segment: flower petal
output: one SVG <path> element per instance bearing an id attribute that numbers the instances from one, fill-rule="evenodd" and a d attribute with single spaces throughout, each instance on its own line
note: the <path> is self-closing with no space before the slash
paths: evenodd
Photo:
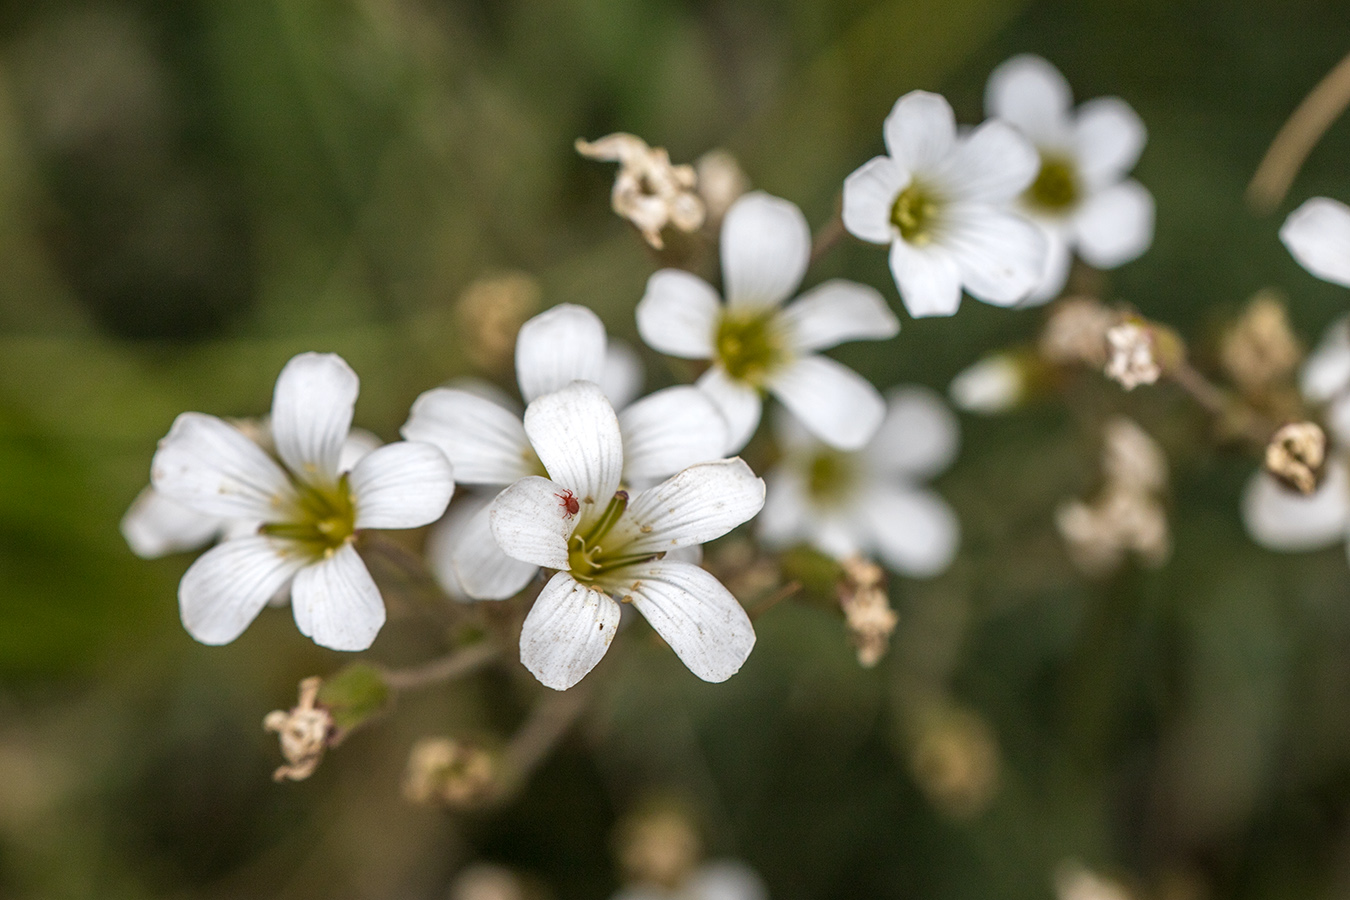
<path id="1" fill-rule="evenodd" d="M 775 374 L 769 386 L 772 393 L 821 440 L 833 447 L 845 450 L 858 450 L 871 439 L 885 414 L 885 404 L 879 392 L 867 380 L 839 362 L 822 356 L 808 355 L 795 360 Z"/>
<path id="2" fill-rule="evenodd" d="M 1325 403 L 1350 387 L 1350 315 L 1338 320 L 1327 328 L 1317 346 L 1305 362 L 1300 375 L 1300 388 L 1305 397 L 1313 403 Z"/>
<path id="3" fill-rule="evenodd" d="M 363 428 L 352 428 L 348 434 L 339 455 L 338 468 L 339 472 L 349 472 L 362 459 L 367 455 L 382 446 L 383 442 L 374 434 Z"/>
<path id="4" fill-rule="evenodd" d="M 223 645 L 236 639 L 256 617 L 272 596 L 303 568 L 305 561 L 302 556 L 286 552 L 285 546 L 270 538 L 258 535 L 224 542 L 206 552 L 191 565 L 179 585 L 180 614 L 185 628 L 194 639 L 209 645 Z"/>
<path id="5" fill-rule="evenodd" d="M 756 515 L 764 504 L 765 485 L 740 458 L 698 464 L 687 468 L 658 485 L 641 492 L 630 503 L 625 514 L 613 531 L 615 546 L 625 546 L 625 552 L 635 554 L 664 552 L 679 547 L 705 543 L 723 535 Z"/>
<path id="6" fill-rule="evenodd" d="M 665 477 L 696 463 L 717 459 L 723 455 L 728 441 L 726 421 L 708 394 L 692 386 L 676 386 L 655 392 L 619 413 L 620 430 L 623 437 L 624 479 L 628 483 Z"/>
<path id="7" fill-rule="evenodd" d="M 1040 168 L 1040 155 L 1023 135 L 1007 123 L 994 120 L 980 125 L 960 141 L 955 149 L 938 167 L 933 176 L 950 199 L 998 204 L 1010 201 L 1031 185 Z"/>
<path id="8" fill-rule="evenodd" d="M 568 556 L 569 542 L 581 516 L 568 513 L 565 503 L 566 488 L 545 478 L 532 476 L 518 481 L 498 494 L 489 508 L 490 525 L 493 536 L 503 551 L 511 558 L 536 565 L 560 570 L 569 568 Z"/>
<path id="9" fill-rule="evenodd" d="M 443 453 L 433 444 L 416 441 L 403 441 L 385 445 L 363 458 L 350 473 L 349 484 L 356 510 L 355 528 L 359 529 L 372 528 L 393 529 L 414 528 L 429 524 L 443 515 L 454 491 L 454 482 L 451 466 Z"/>
<path id="10" fill-rule="evenodd" d="M 645 293 L 636 309 L 637 328 L 642 339 L 652 348 L 666 354 L 682 358 L 701 359 L 711 358 L 714 352 L 713 341 L 721 311 L 721 301 L 712 287 L 696 275 L 677 269 L 663 269 L 653 274 L 648 280 Z"/>
<path id="11" fill-rule="evenodd" d="M 736 860 L 715 860 L 704 865 L 694 872 L 687 883 L 688 896 L 704 900 L 768 900 L 767 889 L 758 875 L 746 865 Z"/>
<path id="12" fill-rule="evenodd" d="M 424 555 L 428 567 L 445 593 L 454 600 L 465 601 L 471 599 L 465 590 L 455 569 L 452 559 L 453 554 L 463 541 L 472 521 L 481 514 L 481 532 L 486 535 L 486 542 L 501 553 L 492 535 L 486 511 L 492 497 L 469 493 L 458 493 L 445 514 L 428 532 L 425 544 Z M 531 571 L 536 567 L 526 565 Z"/>
<path id="13" fill-rule="evenodd" d="M 355 403 L 359 390 L 359 379 L 347 363 L 338 355 L 311 352 L 298 355 L 290 360 L 279 375 L 274 393 L 270 425 L 278 456 L 297 477 L 321 484 L 332 484 L 337 480 L 339 459 L 351 425 Z"/>
<path id="14" fill-rule="evenodd" d="M 785 548 L 803 539 L 809 531 L 809 523 L 813 513 L 809 503 L 805 483 L 795 468 L 788 466 L 779 466 L 765 476 L 766 496 L 764 506 L 755 519 L 756 538 L 766 546 L 774 549 Z"/>
<path id="15" fill-rule="evenodd" d="M 711 574 L 699 567 L 679 562 L 658 561 L 623 569 L 625 595 L 695 675 L 707 682 L 722 682 L 738 672 L 754 647 L 755 635 L 749 617 L 734 596 Z"/>
<path id="16" fill-rule="evenodd" d="M 961 280 L 968 292 L 982 301 L 1009 307 L 1026 298 L 1039 284 L 1044 271 L 1048 243 L 1040 227 L 1016 214 L 994 207 L 981 204 L 953 204 L 947 213 L 942 240 L 959 267 Z"/>
<path id="17" fill-rule="evenodd" d="M 1079 107 L 1074 128 L 1074 141 L 1078 166 L 1085 181 L 1093 187 L 1104 187 L 1119 181 L 1134 167 L 1147 140 L 1146 128 L 1138 115 L 1125 101 L 1115 97 L 1103 97 L 1086 102 Z"/>
<path id="18" fill-rule="evenodd" d="M 915 90 L 898 99 L 883 125 L 883 135 L 889 155 L 903 168 L 912 173 L 925 173 L 937 165 L 952 149 L 956 141 L 955 117 L 951 106 L 944 97 L 930 92 Z"/>
<path id="19" fill-rule="evenodd" d="M 352 543 L 347 543 L 330 556 L 301 570 L 295 577 L 291 592 L 293 615 L 301 633 L 311 638 L 318 645 L 341 651 L 358 651 L 368 649 L 386 620 L 386 612 L 381 593 Z"/>
<path id="20" fill-rule="evenodd" d="M 597 382 L 615 410 L 622 410 L 637 397 L 643 386 L 644 374 L 641 359 L 631 345 L 623 341 L 610 340 L 607 348 L 602 373 Z"/>
<path id="21" fill-rule="evenodd" d="M 1027 298 L 1018 304 L 1019 308 L 1026 308 L 1040 306 L 1061 294 L 1067 282 L 1072 263 L 1072 255 L 1064 225 L 1060 223 L 1049 223 L 1042 221 L 1035 223 L 1040 226 L 1046 241 L 1047 251 L 1040 281 L 1037 286 Z"/>
<path id="22" fill-rule="evenodd" d="M 565 690 L 575 685 L 596 666 L 607 650 L 617 630 L 621 612 L 619 604 L 603 593 L 580 584 L 569 573 L 559 572 L 552 577 L 536 600 L 523 624 L 520 640 L 521 663 L 544 685 L 556 690 Z"/>
<path id="23" fill-rule="evenodd" d="M 758 391 L 742 382 L 731 379 L 720 366 L 715 365 L 702 375 L 696 383 L 698 388 L 706 393 L 716 405 L 726 421 L 728 430 L 728 441 L 724 453 L 738 453 L 749 441 L 758 426 L 762 412 L 762 400 Z"/>
<path id="24" fill-rule="evenodd" d="M 552 481 L 574 492 L 582 507 L 577 519 L 588 524 L 605 509 L 619 486 L 623 465 L 623 447 L 617 417 L 598 385 L 586 382 L 575 382 L 564 389 L 538 398 L 528 406 L 524 419 L 525 431 Z"/>
<path id="25" fill-rule="evenodd" d="M 1301 266 L 1318 278 L 1345 286 L 1350 286 L 1350 208 L 1338 201 L 1323 197 L 1307 200 L 1287 218 L 1279 233 L 1281 240 Z"/>
<path id="26" fill-rule="evenodd" d="M 409 418 L 400 433 L 409 440 L 433 444 L 450 460 L 456 479 L 465 484 L 505 485 L 526 476 L 538 473 L 534 453 L 519 417 L 491 400 L 460 389 L 437 388 L 421 394 L 413 405 Z"/>
<path id="27" fill-rule="evenodd" d="M 781 321 L 787 326 L 795 348 L 800 351 L 825 349 L 846 341 L 888 339 L 899 332 L 899 322 L 878 291 L 869 286 L 841 279 L 833 279 L 813 289 L 786 306 L 781 315 Z"/>
<path id="28" fill-rule="evenodd" d="M 1152 195 L 1137 181 L 1129 180 L 1101 191 L 1089 198 L 1073 221 L 1079 254 L 1089 264 L 1098 268 L 1113 268 L 1135 259 L 1148 249 L 1153 237 L 1155 209 Z"/>
<path id="29" fill-rule="evenodd" d="M 864 452 L 873 472 L 919 479 L 929 479 L 944 471 L 956 457 L 960 441 L 959 425 L 955 415 L 937 392 L 922 386 L 895 387 L 887 392 L 885 417 L 875 436 Z"/>
<path id="30" fill-rule="evenodd" d="M 931 577 L 945 570 L 954 558 L 959 545 L 960 529 L 956 515 L 944 500 L 933 492 L 894 485 L 889 485 L 869 491 L 862 512 L 864 521 L 870 526 L 880 558 L 887 567 L 913 577 Z"/>
<path id="31" fill-rule="evenodd" d="M 454 543 L 450 545 L 450 536 L 438 537 L 433 562 L 434 569 L 444 582 L 457 585 L 467 597 L 477 600 L 501 600 L 513 597 L 526 587 L 538 571 L 537 565 L 512 558 L 504 552 L 492 532 L 490 516 L 490 503 L 485 503 L 456 531 Z M 433 549 L 429 544 L 427 554 L 432 559 Z M 448 552 L 443 549 L 449 543 Z"/>
<path id="32" fill-rule="evenodd" d="M 1039 146 L 1059 147 L 1066 142 L 1070 126 L 1069 113 L 1072 102 L 1071 88 L 1058 69 L 1042 57 L 1031 54 L 1022 54 L 1013 57 L 996 67 L 990 75 L 985 94 L 985 109 L 988 116 L 1001 118 L 1015 126 Z"/>
<path id="33" fill-rule="evenodd" d="M 843 188 L 842 219 L 846 229 L 857 238 L 877 244 L 890 243 L 895 237 L 895 229 L 891 220 L 892 210 L 899 192 L 910 182 L 910 174 L 889 157 L 878 155 L 846 177 Z"/>
<path id="34" fill-rule="evenodd" d="M 200 513 L 219 517 L 276 521 L 294 497 L 294 490 L 282 468 L 256 444 L 235 427 L 216 417 L 198 413 L 185 413 L 178 416 L 166 437 L 161 440 L 152 462 L 152 484 L 166 497 Z"/>
<path id="35" fill-rule="evenodd" d="M 226 521 L 217 516 L 205 515 L 167 498 L 152 487 L 145 487 L 136 498 L 120 522 L 120 530 L 134 554 L 144 559 L 152 559 L 200 547 L 216 539 L 221 533 Z"/>
<path id="36" fill-rule="evenodd" d="M 517 377 L 522 396 L 527 403 L 544 394 L 559 390 L 578 380 L 598 382 L 603 374 L 607 340 L 605 329 L 598 316 L 591 309 L 571 304 L 561 304 L 530 319 L 521 326 L 516 342 L 515 359 Z"/>
<path id="37" fill-rule="evenodd" d="M 916 247 L 902 240 L 897 240 L 892 244 L 889 259 L 890 267 L 903 302 L 910 315 L 916 318 L 932 316 L 951 316 L 958 310 L 961 299 L 961 281 L 960 270 L 954 258 L 941 246 Z"/>
<path id="38" fill-rule="evenodd" d="M 806 270 L 811 252 L 811 232 L 805 217 L 795 203 L 760 192 L 751 192 L 740 197 L 727 212 L 721 232 L 721 256 L 726 298 L 730 307 L 768 307 L 781 303 L 799 286 Z"/>
<path id="39" fill-rule="evenodd" d="M 1319 549 L 1343 540 L 1350 525 L 1350 482 L 1344 465 L 1337 460 L 1329 463 L 1322 482 L 1312 495 L 1303 495 L 1283 485 L 1265 471 L 1258 471 L 1248 482 L 1242 498 L 1242 517 L 1248 533 L 1256 543 L 1268 549 L 1283 552 L 1295 552 Z"/>

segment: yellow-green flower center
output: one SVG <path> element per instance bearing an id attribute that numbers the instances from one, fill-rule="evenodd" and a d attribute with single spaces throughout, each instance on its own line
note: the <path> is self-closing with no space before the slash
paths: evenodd
<path id="1" fill-rule="evenodd" d="M 1043 155 L 1040 170 L 1035 180 L 1026 193 L 1026 198 L 1031 206 L 1050 212 L 1063 212 L 1077 203 L 1080 197 L 1080 192 L 1075 168 L 1070 160 L 1052 155 Z"/>
<path id="2" fill-rule="evenodd" d="M 939 213 L 939 203 L 932 193 L 916 182 L 912 182 L 898 194 L 893 204 L 891 212 L 891 222 L 900 232 L 902 238 L 909 243 L 922 245 L 932 240 L 934 227 Z"/>
<path id="3" fill-rule="evenodd" d="M 857 464 L 851 455 L 828 449 L 822 449 L 810 459 L 807 469 L 807 490 L 812 501 L 819 505 L 833 505 L 845 501 L 853 491 L 857 481 Z"/>
<path id="4" fill-rule="evenodd" d="M 757 387 L 762 386 L 771 372 L 787 360 L 784 337 L 775 324 L 776 310 L 760 311 L 742 311 L 726 310 L 718 324 L 715 340 L 715 348 L 718 360 L 731 378 L 748 383 Z"/>
<path id="5" fill-rule="evenodd" d="M 624 554 L 625 545 L 606 541 L 626 510 L 629 498 L 626 491 L 618 491 L 597 520 L 582 533 L 574 533 L 569 543 L 569 572 L 579 582 L 588 583 L 620 567 L 652 558 L 659 554 Z"/>
<path id="6" fill-rule="evenodd" d="M 354 534 L 356 511 L 347 476 L 343 474 L 337 483 L 329 489 L 295 481 L 296 499 L 289 521 L 265 524 L 262 533 L 292 541 L 302 546 L 314 557 L 324 557 L 341 548 Z"/>

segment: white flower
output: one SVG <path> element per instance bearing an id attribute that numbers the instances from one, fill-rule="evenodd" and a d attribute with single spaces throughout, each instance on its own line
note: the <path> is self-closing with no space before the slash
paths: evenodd
<path id="1" fill-rule="evenodd" d="M 890 266 L 905 306 L 913 317 L 954 314 L 959 306 L 962 287 L 981 301 L 1009 307 L 1025 299 L 1040 282 L 1048 242 L 1038 227 L 1004 208 L 1032 183 L 1038 164 L 1036 152 L 1016 130 L 1001 121 L 986 122 L 966 135 L 958 136 L 953 111 L 944 97 L 916 90 L 900 98 L 883 124 L 888 156 L 877 156 L 852 173 L 844 182 L 843 221 L 849 232 L 865 241 L 890 245 Z"/>
<path id="2" fill-rule="evenodd" d="M 930 577 L 943 571 L 952 561 L 959 543 L 959 522 L 943 498 L 919 484 L 946 469 L 954 458 L 960 441 L 956 418 L 937 394 L 926 388 L 912 387 L 889 391 L 886 418 L 871 443 L 857 453 L 843 453 L 813 440 L 786 422 L 781 437 L 785 461 L 766 476 L 768 492 L 764 510 L 758 520 L 758 536 L 767 546 L 782 547 L 803 541 L 840 560 L 853 556 L 878 556 L 890 569 L 916 577 Z"/>
<path id="3" fill-rule="evenodd" d="M 615 894 L 610 900 L 767 900 L 768 892 L 762 880 L 754 870 L 737 859 L 713 860 L 699 867 L 675 888 L 653 885 L 627 887 Z"/>
<path id="4" fill-rule="evenodd" d="M 1289 216 L 1280 231 L 1280 239 L 1299 263 L 1318 278 L 1340 285 L 1350 287 L 1350 208 L 1338 201 L 1318 196 L 1305 202 Z"/>
<path id="5" fill-rule="evenodd" d="M 270 424 L 278 458 L 273 458 L 235 427 L 213 415 L 182 413 L 161 443 L 152 463 L 152 482 L 158 493 L 203 515 L 262 522 L 258 534 L 228 539 L 204 554 L 186 571 L 179 588 L 180 613 L 188 633 L 204 644 L 225 644 L 237 638 L 274 594 L 289 584 L 294 616 L 299 630 L 320 645 L 341 650 L 361 650 L 370 646 L 386 618 L 382 596 L 352 543 L 360 529 L 411 528 L 431 523 L 444 512 L 454 488 L 450 464 L 439 450 L 426 443 L 399 442 L 374 450 L 345 472 L 339 463 L 349 431 L 359 384 L 355 372 L 337 355 L 308 353 L 292 358 L 277 379 Z"/>
<path id="6" fill-rule="evenodd" d="M 641 368 L 629 349 L 608 342 L 604 327 L 592 310 L 565 303 L 532 318 L 521 329 L 516 344 L 516 369 L 521 395 L 528 402 L 580 380 L 599 384 L 615 407 L 624 407 L 619 415 L 623 444 L 623 483 L 630 485 L 649 484 L 693 464 L 725 456 L 728 427 L 712 400 L 693 386 L 677 386 L 658 391 L 625 407 L 641 383 Z M 401 433 L 405 438 L 430 442 L 442 450 L 453 465 L 458 483 L 500 489 L 526 476 L 546 474 L 517 413 L 480 390 L 438 387 L 419 396 Z M 432 532 L 427 558 L 440 583 L 454 596 L 461 594 L 477 599 L 505 599 L 523 590 L 538 568 L 505 555 L 492 538 L 485 503 L 472 517 L 458 514 Z"/>
<path id="7" fill-rule="evenodd" d="M 753 517 L 763 505 L 764 484 L 740 458 L 697 464 L 631 498 L 619 489 L 624 460 L 618 419 L 598 386 L 578 381 L 563 390 L 535 399 L 526 410 L 524 428 L 549 477 L 524 477 L 498 495 L 490 507 L 491 532 L 507 555 L 529 564 L 558 570 L 540 593 L 524 623 L 520 645 L 522 662 L 543 684 L 558 690 L 568 689 L 588 673 L 606 652 L 620 620 L 620 601 L 631 602 L 691 670 L 705 681 L 723 681 L 739 670 L 754 644 L 754 631 L 741 605 L 712 575 L 697 566 L 668 558 L 668 554 L 708 542 Z"/>
<path id="8" fill-rule="evenodd" d="M 1146 128 L 1131 107 L 1118 97 L 1092 99 L 1073 110 L 1071 89 L 1061 73 L 1045 59 L 1034 55 L 1019 55 L 1004 62 L 991 73 L 985 96 L 986 114 L 1011 123 L 1034 144 L 1039 155 L 1038 175 L 1019 199 L 1019 209 L 1043 228 L 1049 249 L 1040 282 L 1028 300 L 1041 303 L 1059 294 L 1067 279 L 1073 250 L 1096 268 L 1114 268 L 1138 257 L 1152 244 L 1155 204 L 1150 193 L 1136 181 L 1125 177 L 1136 163 L 1146 141 Z"/>
<path id="9" fill-rule="evenodd" d="M 841 364 L 815 352 L 846 341 L 890 338 L 900 325 L 876 290 L 844 279 L 826 282 L 784 307 L 783 303 L 798 288 L 809 264 L 811 237 L 805 217 L 793 203 L 757 191 L 738 198 L 726 215 L 721 234 L 721 258 L 726 301 L 703 279 L 679 269 L 661 269 L 650 278 L 637 310 L 638 331 L 650 347 L 675 357 L 712 360 L 713 365 L 697 382 L 715 401 L 731 426 L 730 452 L 739 451 L 749 441 L 761 417 L 761 391 L 771 392 L 825 442 L 847 449 L 858 448 L 872 436 L 884 412 L 881 397 L 868 381 Z"/>

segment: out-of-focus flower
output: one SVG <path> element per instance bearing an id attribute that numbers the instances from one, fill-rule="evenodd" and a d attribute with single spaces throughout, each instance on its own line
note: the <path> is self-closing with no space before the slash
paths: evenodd
<path id="1" fill-rule="evenodd" d="M 561 691 L 573 686 L 600 661 L 613 638 L 620 618 L 620 601 L 632 603 L 693 673 L 707 681 L 723 681 L 739 670 L 754 644 L 754 631 L 742 606 L 714 577 L 700 567 L 671 557 L 715 538 L 753 517 L 764 503 L 764 484 L 740 458 L 698 464 L 631 498 L 619 488 L 623 464 L 623 447 L 617 417 L 596 385 L 580 382 L 534 400 L 525 412 L 524 428 L 549 477 L 524 477 L 499 494 L 489 509 L 491 531 L 505 554 L 528 564 L 557 570 L 537 598 L 524 623 L 520 641 L 521 661 L 543 684 Z"/>
<path id="2" fill-rule="evenodd" d="M 1000 306 L 1013 306 L 1026 298 L 1042 280 L 1048 243 L 1040 228 L 1005 207 L 1033 183 L 1039 162 L 1034 147 L 1012 127 L 999 121 L 986 122 L 968 134 L 959 136 L 950 104 L 939 95 L 916 90 L 900 98 L 885 121 L 883 130 L 888 156 L 876 156 L 845 179 L 842 216 L 847 231 L 867 242 L 890 245 L 890 267 L 906 309 L 914 316 L 952 315 L 960 305 L 962 287 L 977 299 Z"/>
<path id="3" fill-rule="evenodd" d="M 924 387 L 897 388 L 888 393 L 885 418 L 872 441 L 857 452 L 846 453 L 819 442 L 785 416 L 779 432 L 784 461 L 766 476 L 768 495 L 757 525 L 758 538 L 769 547 L 782 547 L 804 541 L 836 559 L 876 555 L 889 568 L 912 577 L 932 577 L 951 563 L 959 543 L 959 524 L 953 511 L 938 494 L 920 485 L 945 470 L 954 459 L 960 442 L 956 418 L 938 395 Z"/>
<path id="4" fill-rule="evenodd" d="M 1350 287 L 1350 207 L 1333 199 L 1318 197 L 1305 202 L 1289 216 L 1280 231 L 1280 238 L 1299 264 L 1320 279 L 1344 286 Z"/>
<path id="5" fill-rule="evenodd" d="M 1123 319 L 1121 313 L 1108 307 L 1094 297 L 1071 297 L 1060 301 L 1051 308 L 1049 317 L 1040 336 L 1038 347 L 1041 354 L 1048 362 L 1058 365 L 1081 365 L 1100 370 L 1106 366 L 1110 352 L 1106 334 Z"/>
<path id="6" fill-rule="evenodd" d="M 1000 764 L 998 741 L 992 729 L 983 718 L 967 710 L 945 707 L 927 715 L 911 751 L 910 764 L 919 787 L 939 810 L 956 819 L 970 819 L 986 809 L 998 791 Z"/>
<path id="7" fill-rule="evenodd" d="M 1121 385 L 1126 390 L 1132 390 L 1137 386 L 1155 383 L 1162 374 L 1162 369 L 1155 355 L 1153 334 L 1149 328 L 1134 321 L 1126 321 L 1112 327 L 1106 332 L 1106 340 L 1109 351 L 1104 374 Z"/>
<path id="8" fill-rule="evenodd" d="M 419 740 L 411 749 L 403 781 L 403 794 L 410 802 L 418 804 L 437 804 L 459 809 L 480 805 L 492 797 L 498 785 L 499 765 L 490 752 L 471 743 L 444 737 L 430 737 Z"/>
<path id="9" fill-rule="evenodd" d="M 429 524 L 443 514 L 454 488 L 450 463 L 434 445 L 401 441 L 372 451 L 346 472 L 340 467 L 342 448 L 348 437 L 359 383 L 354 371 L 337 355 L 306 353 L 289 361 L 278 378 L 270 417 L 277 455 L 275 459 L 237 428 L 217 417 L 193 412 L 180 415 L 157 449 L 152 465 L 153 487 L 166 497 L 203 514 L 262 522 L 257 534 L 225 540 L 197 560 L 186 572 L 179 587 L 180 613 L 188 633 L 205 644 L 223 644 L 235 640 L 277 592 L 289 583 L 293 612 L 299 630 L 320 645 L 340 650 L 363 650 L 370 646 L 385 620 L 384 599 L 353 544 L 358 530 L 413 527 Z"/>
<path id="10" fill-rule="evenodd" d="M 725 150 L 718 149 L 707 152 L 696 161 L 698 189 L 705 205 L 708 217 L 713 223 L 720 222 L 735 201 L 748 190 L 749 180 L 734 156 Z"/>
<path id="11" fill-rule="evenodd" d="M 1057 900 L 1132 900 L 1133 896 L 1122 884 L 1093 872 L 1078 863 L 1063 863 L 1057 870 L 1054 876 L 1054 885 Z"/>
<path id="12" fill-rule="evenodd" d="M 1040 281 L 1028 300 L 1041 303 L 1059 294 L 1067 279 L 1073 250 L 1096 268 L 1113 268 L 1139 257 L 1151 244 L 1154 226 L 1154 201 L 1148 190 L 1128 176 L 1146 143 L 1146 128 L 1130 106 L 1117 97 L 1096 98 L 1073 109 L 1071 89 L 1063 76 L 1048 60 L 1027 53 L 1007 60 L 991 73 L 985 93 L 986 114 L 1011 123 L 1034 144 L 1039 156 L 1039 170 L 1019 199 L 1018 208 L 1043 228 L 1049 247 Z"/>
<path id="13" fill-rule="evenodd" d="M 816 352 L 846 341 L 887 339 L 898 332 L 899 323 L 875 289 L 845 280 L 831 280 L 784 306 L 803 278 L 809 262 L 811 237 L 805 217 L 793 203 L 757 191 L 739 198 L 726 215 L 721 234 L 721 254 L 726 303 L 707 282 L 681 269 L 663 269 L 652 275 L 637 310 L 638 330 L 645 341 L 656 350 L 680 358 L 709 359 L 714 363 L 697 383 L 718 405 L 730 425 L 729 453 L 744 448 L 758 425 L 762 410 L 761 391 L 772 393 L 821 440 L 843 449 L 858 449 L 870 439 L 885 412 L 881 396 L 870 383 L 845 366 Z"/>
<path id="14" fill-rule="evenodd" d="M 650 148 L 643 140 L 631 134 L 615 133 L 590 142 L 578 138 L 575 147 L 580 154 L 591 159 L 619 162 L 620 166 L 611 196 L 614 212 L 632 223 L 652 247 L 659 250 L 665 247 L 661 232 L 668 224 L 685 233 L 696 231 L 705 219 L 704 201 L 697 192 L 698 177 L 694 168 L 687 165 L 673 165 L 665 148 Z"/>
<path id="15" fill-rule="evenodd" d="M 1261 291 L 1250 301 L 1240 317 L 1224 335 L 1220 349 L 1220 358 L 1225 371 L 1244 392 L 1251 394 L 1263 391 L 1292 373 L 1301 359 L 1302 350 L 1290 327 L 1284 303 L 1273 291 Z"/>
<path id="16" fill-rule="evenodd" d="M 1027 386 L 1023 362 L 1012 353 L 998 352 L 985 357 L 960 372 L 950 384 L 948 393 L 954 405 L 963 411 L 987 415 L 1005 412 L 1017 407 L 1025 398 Z"/>
<path id="17" fill-rule="evenodd" d="M 459 327 L 460 344 L 470 360 L 484 370 L 497 372 L 510 366 L 517 333 L 524 322 L 538 310 L 543 289 L 534 277 L 522 272 L 509 272 L 476 280 L 462 292 L 455 304 L 455 312 Z"/>
<path id="18" fill-rule="evenodd" d="M 615 838 L 616 850 L 625 886 L 611 900 L 767 900 L 767 892 L 760 877 L 744 863 L 730 859 L 702 862 L 703 848 L 700 836 L 687 815 L 677 808 L 662 806 L 628 817 L 619 824 Z"/>
<path id="19" fill-rule="evenodd" d="M 322 681 L 317 677 L 310 677 L 300 683 L 297 705 L 290 710 L 274 710 L 265 717 L 263 726 L 265 731 L 278 733 L 282 755 L 288 762 L 275 770 L 273 777 L 275 781 L 290 780 L 297 781 L 307 779 L 317 768 L 327 748 L 332 744 L 335 733 L 334 720 L 327 710 L 316 705 Z"/>
<path id="20" fill-rule="evenodd" d="M 733 859 L 723 859 L 708 862 L 698 868 L 683 882 L 675 888 L 666 888 L 655 885 L 638 885 L 626 887 L 614 895 L 612 900 L 768 900 L 768 892 L 762 880 L 756 872 L 744 863 Z"/>
<path id="21" fill-rule="evenodd" d="M 843 577 L 838 586 L 838 593 L 850 638 L 857 650 L 859 664 L 865 668 L 874 667 L 884 656 L 889 648 L 891 636 L 898 622 L 898 616 L 891 607 L 887 596 L 885 572 L 873 562 L 859 557 L 851 557 L 842 562 Z"/>
<path id="22" fill-rule="evenodd" d="M 476 863 L 461 871 L 453 881 L 447 900 L 525 900 L 533 895 L 519 876 L 507 868 L 487 863 Z"/>

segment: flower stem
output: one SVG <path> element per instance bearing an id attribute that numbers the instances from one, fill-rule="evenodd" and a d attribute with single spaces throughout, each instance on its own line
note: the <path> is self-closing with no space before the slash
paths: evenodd
<path id="1" fill-rule="evenodd" d="M 841 212 L 837 203 L 834 216 L 814 235 L 809 265 L 815 265 L 835 247 L 842 240 L 846 233 Z"/>
<path id="2" fill-rule="evenodd" d="M 507 797 L 523 786 L 533 772 L 547 757 L 584 711 L 592 696 L 592 685 L 584 681 L 573 688 L 559 692 L 551 692 L 534 706 L 526 720 L 510 741 L 505 752 L 506 768 L 511 774 L 512 784 L 502 793 Z"/>
<path id="3" fill-rule="evenodd" d="M 381 669 L 381 674 L 386 684 L 395 691 L 404 691 L 451 681 L 473 673 L 498 657 L 500 648 L 489 642 L 480 642 L 454 651 L 440 658 L 419 666 L 396 670 Z"/>

